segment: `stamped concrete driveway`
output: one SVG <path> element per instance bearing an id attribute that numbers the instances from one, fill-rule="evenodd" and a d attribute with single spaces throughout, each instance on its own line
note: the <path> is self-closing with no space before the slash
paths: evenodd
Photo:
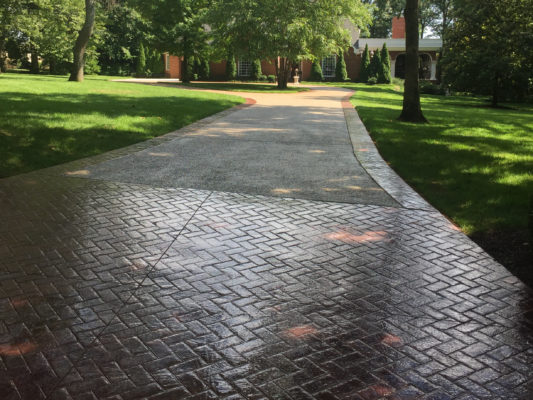
<path id="1" fill-rule="evenodd" d="M 530 399 L 532 394 L 533 293 L 408 187 L 381 159 L 356 114 L 345 99 L 347 93 L 336 89 L 322 89 L 301 94 L 257 96 L 257 104 L 224 112 L 169 135 L 100 156 L 0 181 L 0 399 L 9 399 L 307 399 Z"/>

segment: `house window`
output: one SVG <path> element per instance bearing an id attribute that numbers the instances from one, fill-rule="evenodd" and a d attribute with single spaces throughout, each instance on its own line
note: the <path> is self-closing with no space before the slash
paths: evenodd
<path id="1" fill-rule="evenodd" d="M 238 76 L 244 77 L 248 77 L 251 76 L 252 69 L 252 65 L 251 61 L 245 60 L 239 60 L 238 63 Z"/>
<path id="2" fill-rule="evenodd" d="M 323 74 L 323 77 L 328 78 L 335 77 L 336 57 L 336 55 L 332 55 L 322 59 L 321 65 Z"/>
<path id="3" fill-rule="evenodd" d="M 169 54 L 165 54 L 165 70 L 170 70 L 170 56 Z"/>

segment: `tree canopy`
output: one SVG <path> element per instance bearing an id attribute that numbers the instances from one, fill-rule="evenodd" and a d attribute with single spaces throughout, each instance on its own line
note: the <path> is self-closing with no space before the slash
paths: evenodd
<path id="1" fill-rule="evenodd" d="M 454 23 L 449 29 L 443 61 L 444 81 L 456 90 L 492 95 L 492 103 L 495 107 L 501 99 L 508 98 L 518 99 L 533 91 L 533 0 L 508 0 L 504 2 L 497 0 L 455 0 Z"/>
<path id="2" fill-rule="evenodd" d="M 259 58 L 271 60 L 276 67 L 279 88 L 285 88 L 294 63 L 304 59 L 315 59 L 344 51 L 350 44 L 350 35 L 342 22 L 349 21 L 359 27 L 364 27 L 371 21 L 368 9 L 358 0 L 322 0 L 310 1 L 288 0 L 259 0 L 252 2 L 245 0 L 222 0 L 215 2 L 209 13 L 209 23 L 216 37 L 216 43 L 232 47 L 236 56 L 251 59 Z"/>

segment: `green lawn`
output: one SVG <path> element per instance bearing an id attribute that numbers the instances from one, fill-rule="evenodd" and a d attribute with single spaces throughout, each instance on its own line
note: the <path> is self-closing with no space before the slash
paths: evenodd
<path id="1" fill-rule="evenodd" d="M 423 95 L 421 100 L 424 113 L 430 124 L 413 124 L 396 121 L 402 107 L 402 94 L 397 87 L 390 85 L 371 86 L 362 84 L 342 85 L 357 90 L 352 101 L 383 157 L 402 177 L 433 205 L 459 225 L 464 232 L 471 236 L 502 262 L 513 268 L 513 262 L 524 263 L 531 254 L 531 241 L 528 236 L 528 218 L 529 204 L 533 191 L 533 104 L 506 104 L 507 108 L 490 108 L 486 99 L 462 96 L 451 97 Z M 530 269 L 524 278 L 524 271 L 518 274 L 528 281 L 533 275 Z M 529 245 L 523 245 L 529 240 Z"/>
<path id="2" fill-rule="evenodd" d="M 83 83 L 68 82 L 66 76 L 45 76 L 12 73 L 0 75 L 0 178 L 58 164 L 122 147 L 170 132 L 212 114 L 244 102 L 244 98 L 228 95 L 135 84 L 110 82 L 111 77 L 87 76 Z"/>
<path id="3" fill-rule="evenodd" d="M 234 83 L 224 82 L 220 83 L 216 82 L 190 82 L 192 83 L 184 84 L 181 83 L 177 84 L 193 88 L 228 91 L 245 92 L 257 92 L 280 93 L 290 93 L 307 91 L 310 89 L 303 87 L 291 86 L 284 90 L 279 90 L 275 84 L 257 83 Z"/>

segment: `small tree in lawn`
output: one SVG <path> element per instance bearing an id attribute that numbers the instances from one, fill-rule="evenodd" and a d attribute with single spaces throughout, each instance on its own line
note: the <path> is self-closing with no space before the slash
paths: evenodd
<path id="1" fill-rule="evenodd" d="M 382 65 L 380 53 L 377 49 L 373 55 L 370 63 L 369 72 L 369 78 L 375 78 L 377 81 L 379 73 L 382 67 Z"/>
<path id="2" fill-rule="evenodd" d="M 368 47 L 368 44 L 366 44 L 365 47 L 362 57 L 360 71 L 359 76 L 359 80 L 364 83 L 368 82 L 367 81 L 370 76 L 369 72 L 370 66 L 370 55 Z"/>
<path id="3" fill-rule="evenodd" d="M 146 72 L 146 54 L 144 46 L 142 42 L 139 45 L 139 51 L 138 49 L 139 54 L 137 60 L 136 71 L 136 75 L 137 77 L 141 77 L 145 76 Z"/>
<path id="4" fill-rule="evenodd" d="M 226 79 L 230 81 L 234 81 L 236 79 L 237 75 L 237 68 L 235 58 L 234 56 L 231 52 L 228 56 L 226 66 Z"/>
<path id="5" fill-rule="evenodd" d="M 310 77 L 311 81 L 317 81 L 319 82 L 323 80 L 323 74 L 322 69 L 320 64 L 316 59 L 312 64 L 311 73 Z"/>
<path id="6" fill-rule="evenodd" d="M 336 80 L 340 82 L 344 82 L 348 80 L 348 77 L 346 69 L 346 65 L 344 57 L 342 52 L 339 53 L 341 54 L 337 56 L 337 60 L 336 64 L 335 75 Z"/>
<path id="7" fill-rule="evenodd" d="M 261 79 L 262 73 L 261 60 L 259 59 L 255 59 L 252 64 L 252 76 L 251 76 L 253 80 L 258 81 Z"/>
<path id="8" fill-rule="evenodd" d="M 386 43 L 384 43 L 382 48 L 381 51 L 381 67 L 378 76 L 378 83 L 391 83 L 391 75 L 390 68 L 391 70 L 390 62 L 390 58 Z"/>

